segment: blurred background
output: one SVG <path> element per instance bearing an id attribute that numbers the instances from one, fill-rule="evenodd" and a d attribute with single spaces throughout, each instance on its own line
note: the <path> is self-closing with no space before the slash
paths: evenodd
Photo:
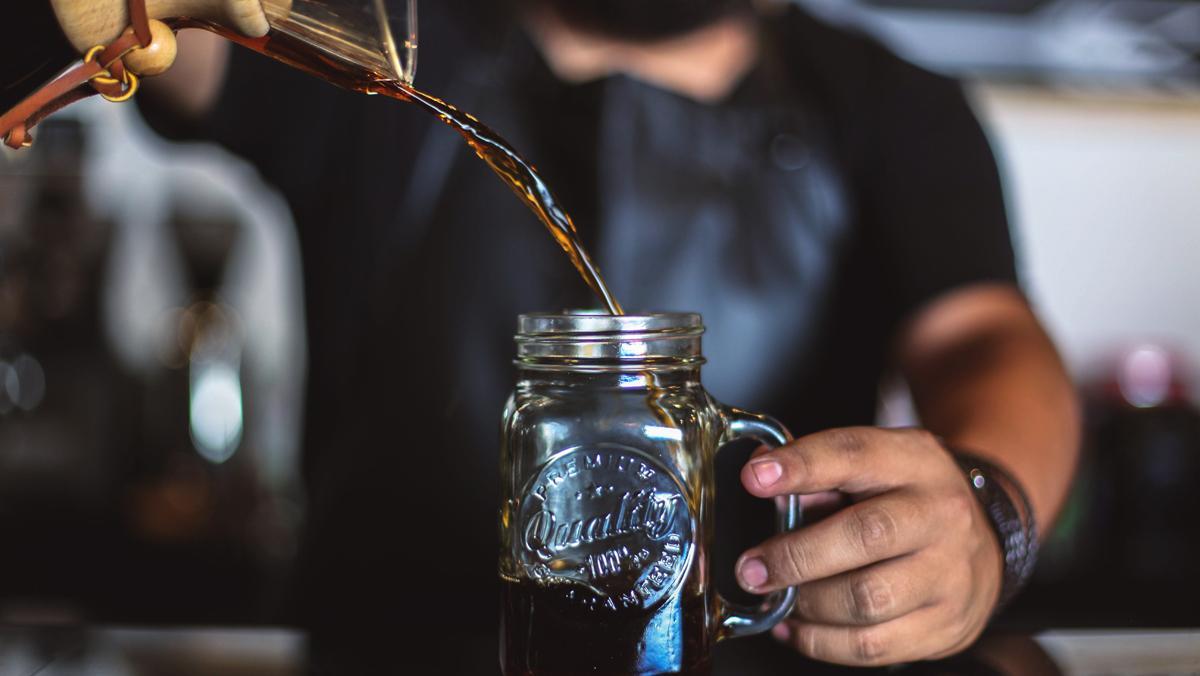
<path id="1" fill-rule="evenodd" d="M 212 145 L 170 145 L 148 131 L 134 108 L 92 100 L 41 124 L 35 152 L 0 152 L 0 543 L 0 622 L 252 623 L 268 619 L 288 576 L 305 507 L 297 477 L 306 354 L 297 250 L 288 209 L 248 166 Z M 1030 592 L 1009 613 L 1010 622 L 1075 626 L 1162 626 L 1196 624 L 1200 588 L 1193 576 L 1200 567 L 1200 412 L 1200 3 L 1171 0 L 805 0 L 814 13 L 870 31 L 916 63 L 964 78 L 1001 160 L 1027 290 L 1065 355 L 1088 407 L 1087 455 L 1073 497 Z M 902 392 L 885 399 L 881 420 L 902 423 L 907 417 Z"/>

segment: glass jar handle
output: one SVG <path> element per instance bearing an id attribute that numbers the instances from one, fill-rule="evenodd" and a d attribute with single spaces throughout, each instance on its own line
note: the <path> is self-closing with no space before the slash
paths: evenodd
<path id="1" fill-rule="evenodd" d="M 764 603 L 757 607 L 746 606 L 730 602 L 721 597 L 718 602 L 720 630 L 718 639 L 743 637 L 768 631 L 790 613 L 796 596 L 796 588 L 790 587 L 768 594 Z M 747 412 L 733 407 L 724 407 L 724 413 L 727 420 L 726 431 L 722 439 L 722 446 L 740 438 L 753 438 L 769 446 L 777 447 L 792 441 L 792 436 L 782 424 L 766 415 Z M 786 505 L 778 509 L 777 532 L 784 532 L 796 529 L 801 523 L 802 516 L 799 496 L 789 495 L 786 499 Z"/>

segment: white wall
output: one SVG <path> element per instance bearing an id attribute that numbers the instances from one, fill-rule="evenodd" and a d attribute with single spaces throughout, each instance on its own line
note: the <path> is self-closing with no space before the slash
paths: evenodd
<path id="1" fill-rule="evenodd" d="M 1200 365 L 1200 97 L 1153 95 L 1116 97 L 986 85 L 974 87 L 979 112 L 990 129 L 1006 175 L 1010 203 L 1028 289 L 1076 375 L 1084 375 L 1116 350 L 1138 341 L 1157 341 L 1183 352 L 1194 369 Z M 1200 383 L 1193 377 L 1192 391 L 1200 397 Z"/>

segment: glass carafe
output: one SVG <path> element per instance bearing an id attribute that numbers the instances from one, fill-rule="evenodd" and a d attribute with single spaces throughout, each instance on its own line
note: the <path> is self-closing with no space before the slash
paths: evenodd
<path id="1" fill-rule="evenodd" d="M 386 79 L 398 80 L 411 84 L 415 75 L 417 52 L 417 21 L 416 0 L 262 0 L 262 6 L 272 30 L 297 39 L 324 53 L 348 62 Z"/>
<path id="2" fill-rule="evenodd" d="M 237 43 L 344 87 L 368 92 L 374 82 L 392 81 L 410 85 L 414 79 L 417 60 L 417 12 L 415 0 L 223 0 L 219 7 L 211 5 L 212 0 L 198 0 L 195 6 L 180 7 L 181 13 L 163 19 L 175 29 L 202 28 L 215 32 Z M 192 0 L 170 0 L 187 4 Z"/>
<path id="3" fill-rule="evenodd" d="M 787 614 L 795 597 L 793 588 L 768 596 L 760 608 L 739 607 L 724 600 L 714 591 L 709 566 L 713 540 L 714 458 L 722 446 L 736 438 L 753 437 L 774 447 L 791 439 L 779 422 L 717 403 L 700 384 L 702 319 L 696 314 L 612 315 L 522 315 L 517 336 L 519 378 L 504 415 L 501 452 L 500 571 L 503 589 L 501 661 L 506 675 L 595 674 L 705 674 L 716 641 L 766 631 Z M 799 502 L 793 497 L 782 504 L 777 527 L 784 531 L 799 525 Z"/>

